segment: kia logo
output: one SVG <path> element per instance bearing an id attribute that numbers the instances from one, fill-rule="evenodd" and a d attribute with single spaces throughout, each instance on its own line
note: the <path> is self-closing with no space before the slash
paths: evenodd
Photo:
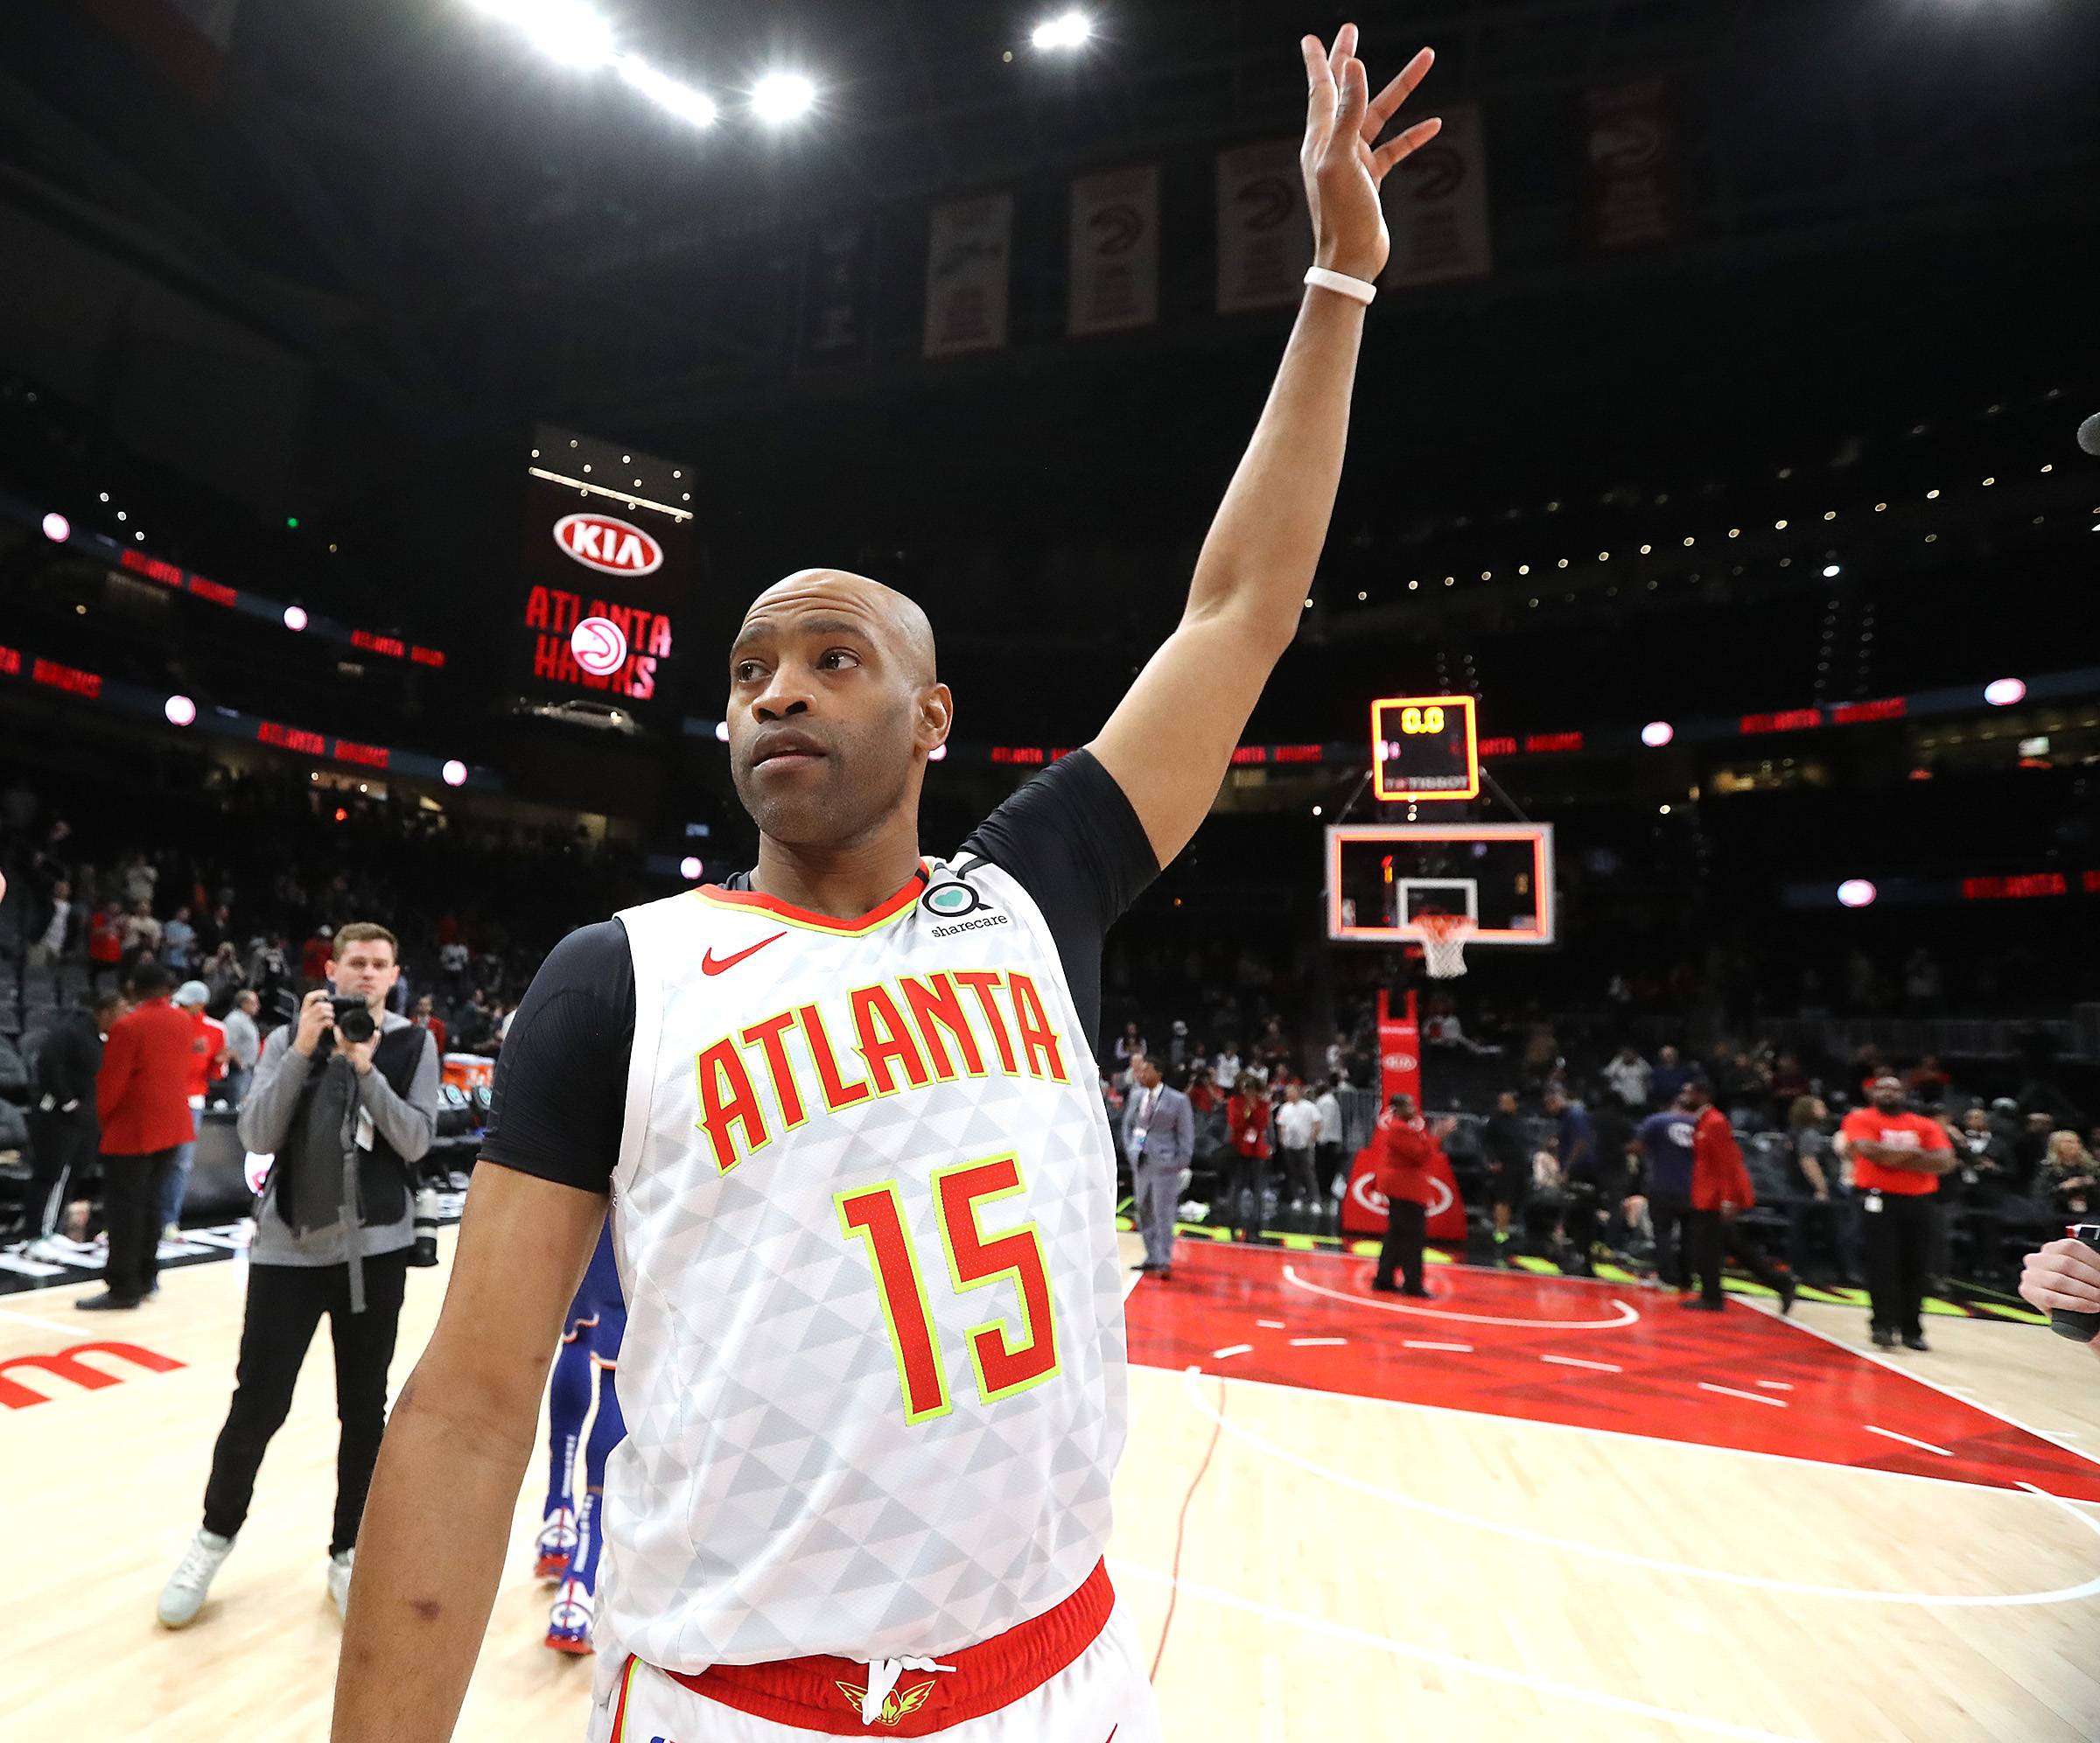
<path id="1" fill-rule="evenodd" d="M 1382 1063 L 1385 1069 L 1398 1073 L 1404 1073 L 1415 1070 L 1418 1060 L 1412 1054 L 1396 1052 L 1382 1055 Z"/>
<path id="2" fill-rule="evenodd" d="M 563 517 L 552 529 L 556 543 L 572 559 L 599 572 L 620 576 L 640 576 L 653 572 L 663 564 L 662 548 L 650 535 L 631 523 L 600 514 L 579 513 Z"/>
<path id="3" fill-rule="evenodd" d="M 620 625 L 606 617 L 593 616 L 580 620 L 571 634 L 570 649 L 580 668 L 595 676 L 605 676 L 619 670 L 627 658 L 628 644 L 626 634 Z"/>

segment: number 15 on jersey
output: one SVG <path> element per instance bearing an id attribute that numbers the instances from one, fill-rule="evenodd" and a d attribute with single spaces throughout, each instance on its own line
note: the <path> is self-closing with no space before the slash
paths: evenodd
<path id="1" fill-rule="evenodd" d="M 932 1184 L 950 1284 L 956 1296 L 1008 1279 L 1015 1284 L 1024 1317 L 1023 1336 L 1017 1340 L 1006 1321 L 996 1317 L 965 1331 L 980 1397 L 989 1405 L 1053 1377 L 1059 1368 L 1052 1291 L 1040 1235 L 1032 1222 L 988 1236 L 981 1225 L 980 1208 L 1025 1191 L 1017 1157 L 1010 1154 L 934 1171 Z M 863 1242 L 879 1294 L 896 1362 L 906 1420 L 913 1424 L 946 1414 L 953 1409 L 923 1270 L 906 1225 L 899 1182 L 892 1180 L 840 1193 L 835 1199 L 843 1234 Z"/>

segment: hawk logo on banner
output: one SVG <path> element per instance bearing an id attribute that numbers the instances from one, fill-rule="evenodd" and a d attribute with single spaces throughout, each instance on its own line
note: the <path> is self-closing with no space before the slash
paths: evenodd
<path id="1" fill-rule="evenodd" d="M 923 355 L 933 358 L 1003 347 L 1007 343 L 1009 272 L 1013 200 L 1009 192 L 938 206 L 932 214 L 929 238 Z"/>
<path id="2" fill-rule="evenodd" d="M 1384 281 L 1395 286 L 1418 287 L 1484 276 L 1492 271 L 1493 262 L 1480 110 L 1475 105 L 1461 105 L 1445 110 L 1443 128 L 1435 139 L 1397 165 L 1384 183 L 1385 206 L 1393 243 Z"/>
<path id="3" fill-rule="evenodd" d="M 1076 179 L 1072 186 L 1069 335 L 1082 336 L 1153 325 L 1158 316 L 1158 165 L 1148 164 Z"/>
<path id="4" fill-rule="evenodd" d="M 1349 1183 L 1340 1209 L 1340 1227 L 1346 1235 L 1383 1236 L 1390 1223 L 1390 1200 L 1376 1187 L 1376 1152 L 1368 1148 L 1358 1152 L 1351 1166 Z M 1449 1161 L 1439 1153 L 1431 1175 L 1432 1198 L 1425 1208 L 1425 1234 L 1431 1239 L 1463 1242 L 1466 1235 L 1466 1213 Z"/>
<path id="5" fill-rule="evenodd" d="M 1655 78 L 1614 87 L 1593 88 L 1585 94 L 1587 227 L 1590 246 L 1601 251 L 1674 241 L 1684 232 L 1683 200 L 1670 85 L 1665 79 Z"/>
<path id="6" fill-rule="evenodd" d="M 585 512 L 570 514 L 558 521 L 552 530 L 555 542 L 571 559 L 599 572 L 626 577 L 647 575 L 657 570 L 664 561 L 662 549 L 649 534 L 629 522 L 603 514 Z"/>
<path id="7" fill-rule="evenodd" d="M 1297 139 L 1283 139 L 1221 152 L 1216 160 L 1216 220 L 1219 242 L 1216 307 L 1220 314 L 1296 304 L 1302 296 L 1304 271 L 1312 263 L 1312 233 L 1306 203 Z"/>

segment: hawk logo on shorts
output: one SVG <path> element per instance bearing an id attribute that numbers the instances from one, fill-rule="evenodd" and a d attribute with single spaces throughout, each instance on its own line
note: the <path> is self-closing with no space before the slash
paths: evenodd
<path id="1" fill-rule="evenodd" d="M 930 1679 L 908 1690 L 900 1689 L 886 1698 L 875 1721 L 886 1726 L 895 1726 L 904 1718 L 923 1706 L 935 1686 L 934 1679 Z M 867 1690 L 839 1680 L 836 1684 L 857 1715 L 860 1712 Z"/>

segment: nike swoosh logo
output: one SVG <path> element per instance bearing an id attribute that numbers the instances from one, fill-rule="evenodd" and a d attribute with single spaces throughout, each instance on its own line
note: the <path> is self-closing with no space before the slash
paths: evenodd
<path id="1" fill-rule="evenodd" d="M 787 935 L 785 930 L 725 958 L 716 959 L 710 948 L 704 953 L 702 965 L 703 974 L 711 976 L 721 973 L 733 967 L 759 950 Z"/>

